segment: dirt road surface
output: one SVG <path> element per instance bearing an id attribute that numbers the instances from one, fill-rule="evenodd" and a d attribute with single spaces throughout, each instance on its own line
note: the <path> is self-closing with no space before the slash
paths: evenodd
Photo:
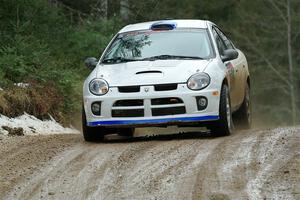
<path id="1" fill-rule="evenodd" d="M 80 134 L 66 135 L 4 137 L 0 138 L 0 199 L 99 199 L 202 199 L 206 200 L 249 199 L 253 200 L 260 199 L 300 199 L 300 128 L 290 127 L 270 130 L 253 130 L 240 132 L 228 137 L 213 138 L 205 134 L 195 133 L 187 133 L 168 136 L 142 137 L 118 140 L 110 139 L 104 143 L 85 143 Z"/>

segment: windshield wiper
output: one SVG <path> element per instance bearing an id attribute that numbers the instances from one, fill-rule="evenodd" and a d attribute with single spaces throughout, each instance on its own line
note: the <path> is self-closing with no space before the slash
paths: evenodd
<path id="1" fill-rule="evenodd" d="M 121 63 L 126 62 L 143 61 L 149 61 L 160 60 L 177 59 L 194 59 L 201 60 L 205 59 L 200 57 L 194 56 L 190 56 L 172 55 L 157 55 L 159 56 L 154 56 L 141 59 L 132 59 L 121 57 L 109 58 L 102 60 L 102 63 L 107 64 Z"/>
<path id="2" fill-rule="evenodd" d="M 128 62 L 139 61 L 138 59 L 132 59 L 121 57 L 117 57 L 113 58 L 109 58 L 102 60 L 102 63 L 109 64 L 120 63 L 124 62 Z"/>
<path id="3" fill-rule="evenodd" d="M 160 60 L 175 59 L 198 59 L 203 60 L 203 58 L 195 56 L 189 56 L 173 55 L 160 55 L 156 56 L 148 57 L 141 60 L 148 60 L 152 61 L 156 60 Z"/>

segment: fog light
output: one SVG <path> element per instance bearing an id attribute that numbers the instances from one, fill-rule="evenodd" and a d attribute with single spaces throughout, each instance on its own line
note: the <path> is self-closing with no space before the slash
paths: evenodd
<path id="1" fill-rule="evenodd" d="M 101 102 L 94 102 L 93 104 L 92 102 L 91 109 L 93 114 L 95 115 L 99 115 L 100 117 L 101 113 Z"/>
<path id="2" fill-rule="evenodd" d="M 208 102 L 206 97 L 200 96 L 201 97 L 196 97 L 197 105 L 198 110 L 202 110 L 206 109 Z"/>

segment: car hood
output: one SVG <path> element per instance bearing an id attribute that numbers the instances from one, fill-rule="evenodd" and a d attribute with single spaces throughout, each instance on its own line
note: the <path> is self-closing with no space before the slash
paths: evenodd
<path id="1" fill-rule="evenodd" d="M 96 70 L 97 72 L 97 78 L 102 78 L 106 80 L 111 87 L 118 86 L 145 85 L 157 84 L 178 83 L 182 83 L 187 81 L 189 77 L 195 73 L 204 71 L 204 70 L 210 61 L 208 60 L 158 60 L 154 61 L 139 61 L 115 64 L 98 65 Z"/>

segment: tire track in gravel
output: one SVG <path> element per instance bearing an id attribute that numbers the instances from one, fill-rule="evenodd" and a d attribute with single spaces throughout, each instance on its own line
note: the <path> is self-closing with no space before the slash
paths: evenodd
<path id="1" fill-rule="evenodd" d="M 51 136 L 41 136 L 37 137 L 33 136 L 19 137 L 7 137 L 1 138 L 0 143 L 0 198 L 9 190 L 14 186 L 20 182 L 28 180 L 30 176 L 41 169 L 48 164 L 51 159 L 75 143 L 81 140 L 77 135 L 55 135 Z"/>
<path id="2" fill-rule="evenodd" d="M 245 171 L 246 167 L 246 163 L 251 162 L 251 159 L 249 159 L 249 154 L 252 150 L 254 144 L 255 146 L 258 137 L 254 134 L 247 133 L 245 132 L 241 132 L 223 141 L 221 145 L 214 149 L 212 153 L 213 156 L 208 157 L 205 163 L 200 163 L 199 168 L 198 178 L 195 184 L 194 190 L 193 199 L 225 199 L 248 199 L 247 193 L 245 193 L 243 187 L 245 186 L 246 180 Z M 204 164 L 206 163 L 210 163 L 210 165 Z"/>
<path id="3" fill-rule="evenodd" d="M 291 127 L 260 131 L 253 130 L 241 132 L 228 137 L 217 138 L 207 137 L 195 137 L 196 133 L 189 136 L 171 136 L 166 140 L 161 140 L 160 137 L 145 139 L 133 139 L 90 144 L 82 141 L 81 136 L 75 135 L 73 139 L 68 136 L 62 136 L 55 138 L 51 135 L 44 143 L 37 139 L 42 146 L 31 141 L 32 149 L 21 143 L 17 142 L 21 147 L 10 155 L 6 157 L 15 161 L 14 166 L 21 165 L 23 160 L 18 157 L 24 158 L 23 152 L 34 151 L 35 147 L 42 154 L 36 159 L 33 153 L 26 154 L 32 163 L 24 164 L 35 170 L 23 174 L 12 184 L 5 185 L 5 191 L 0 195 L 0 199 L 149 199 L 202 199 L 206 200 L 241 199 L 300 199 L 300 190 L 299 186 L 300 180 L 300 128 Z M 42 162 L 41 160 L 42 155 L 46 156 L 53 151 L 52 158 Z M 60 141 L 66 146 L 53 147 Z M 10 152 L 9 148 L 5 147 L 5 154 Z M 12 171 L 8 168 L 1 175 Z M 4 157 L 3 163 L 10 163 Z M 47 152 L 48 145 L 53 148 Z"/>

